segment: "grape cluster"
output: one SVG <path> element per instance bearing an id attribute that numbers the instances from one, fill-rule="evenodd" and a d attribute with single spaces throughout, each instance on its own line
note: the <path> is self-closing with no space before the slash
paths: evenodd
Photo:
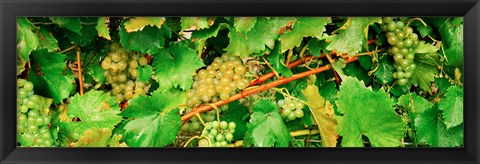
<path id="1" fill-rule="evenodd" d="M 241 90 L 245 88 L 249 85 L 249 80 L 245 77 L 246 69 L 239 57 L 231 57 L 227 55 L 223 55 L 222 57 L 216 57 L 211 65 L 210 65 L 205 69 L 200 69 L 194 77 L 194 81 L 192 85 L 192 89 L 187 92 L 187 97 L 188 101 L 187 104 L 194 106 L 202 103 L 206 103 L 213 102 L 220 99 L 225 100 L 229 98 L 232 95 L 236 94 L 237 89 Z"/>
<path id="2" fill-rule="evenodd" d="M 17 79 L 17 119 L 17 135 L 22 146 L 41 147 L 48 147 L 53 146 L 54 141 L 52 136 L 50 133 L 49 126 L 51 118 L 46 114 L 35 107 L 39 104 L 40 96 L 34 94 L 33 87 L 33 83 L 30 82 L 24 79 Z"/>
<path id="3" fill-rule="evenodd" d="M 304 115 L 304 113 L 302 109 L 304 106 L 305 105 L 301 102 L 296 100 L 288 99 L 282 99 L 277 101 L 278 106 L 282 108 L 281 113 L 282 118 L 286 119 L 290 121 L 294 120 L 298 118 L 302 118 Z"/>
<path id="4" fill-rule="evenodd" d="M 149 82 L 145 83 L 139 80 L 139 75 L 138 66 L 145 66 L 149 63 L 146 57 L 135 54 L 135 53 L 122 48 L 119 44 L 115 43 L 110 45 L 110 51 L 102 62 L 101 66 L 104 70 L 104 77 L 106 77 L 106 82 L 112 85 L 111 95 L 116 97 L 120 103 L 125 100 L 129 100 L 140 95 L 145 95 L 148 90 L 148 83 Z"/>
<path id="5" fill-rule="evenodd" d="M 229 145 L 233 139 L 233 133 L 235 132 L 235 128 L 236 126 L 235 122 L 229 122 L 223 121 L 219 122 L 217 121 L 213 121 L 211 122 L 207 122 L 206 125 L 205 132 L 204 130 L 203 135 L 207 137 L 210 141 L 211 145 L 207 139 L 201 139 L 198 143 L 198 147 L 225 147 Z"/>
<path id="6" fill-rule="evenodd" d="M 419 46 L 418 34 L 414 33 L 412 28 L 405 25 L 404 22 L 407 18 L 403 17 L 399 18 L 396 22 L 393 17 L 383 17 L 383 19 L 381 27 L 384 32 L 386 32 L 387 41 L 391 46 L 387 52 L 392 55 L 395 62 L 394 67 L 396 70 L 393 75 L 393 76 L 397 81 L 400 86 L 405 86 L 408 81 L 411 77 L 413 73 L 416 68 L 414 61 L 415 55 L 415 48 Z"/>

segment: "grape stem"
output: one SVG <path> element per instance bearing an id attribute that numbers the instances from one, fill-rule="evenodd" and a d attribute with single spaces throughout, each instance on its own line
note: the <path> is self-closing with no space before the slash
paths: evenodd
<path id="1" fill-rule="evenodd" d="M 80 94 L 82 97 L 84 93 L 83 86 L 83 79 L 82 70 L 81 63 L 80 50 L 81 49 L 77 48 L 76 55 L 77 59 L 78 75 L 79 84 L 80 86 L 79 85 L 80 90 Z"/>
<path id="2" fill-rule="evenodd" d="M 72 45 L 74 46 L 69 47 L 66 49 L 59 52 L 59 53 L 63 54 L 67 52 L 76 48 L 78 47 L 76 45 Z"/>
<path id="3" fill-rule="evenodd" d="M 244 90 L 239 93 L 232 96 L 226 100 L 221 100 L 216 102 L 212 104 L 218 107 L 229 103 L 259 92 L 267 90 L 280 85 L 285 84 L 292 81 L 325 71 L 330 69 L 333 67 L 330 65 L 326 65 L 321 67 L 311 70 L 296 74 L 288 78 L 282 77 L 274 81 L 248 90 Z M 195 108 L 195 109 L 181 117 L 181 120 L 184 122 L 195 116 L 195 113 L 202 113 L 207 111 L 212 110 L 212 106 L 208 105 L 204 105 L 206 106 L 200 106 Z M 347 64 L 348 63 L 358 60 L 359 59 L 355 56 L 356 57 L 350 57 L 345 60 Z"/>

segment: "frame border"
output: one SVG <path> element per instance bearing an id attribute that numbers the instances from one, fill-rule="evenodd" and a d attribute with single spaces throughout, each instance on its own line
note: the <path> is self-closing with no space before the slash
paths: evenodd
<path id="1" fill-rule="evenodd" d="M 480 61 L 478 57 L 480 53 L 480 4 L 478 0 L 430 0 L 406 1 L 394 0 L 390 1 L 374 0 L 331 0 L 325 1 L 303 0 L 297 1 L 275 0 L 248 0 L 244 1 L 234 0 L 227 1 L 199 0 L 163 0 L 159 1 L 147 0 L 136 1 L 126 0 L 102 0 L 98 1 L 90 0 L 36 0 L 0 0 L 0 7 L 0 52 L 0 146 L 0 163 L 55 163 L 59 162 L 132 163 L 232 163 L 243 163 L 247 162 L 262 163 L 318 163 L 323 162 L 362 163 L 385 162 L 398 163 L 479 163 L 480 152 L 478 139 L 480 135 L 479 127 L 480 117 L 478 110 L 480 105 L 478 84 L 479 80 Z M 15 90 L 16 82 L 16 61 L 15 57 L 16 47 L 16 16 L 118 16 L 120 15 L 151 16 L 190 16 L 194 15 L 209 16 L 315 16 L 389 16 L 393 15 L 404 16 L 408 15 L 425 16 L 464 16 L 464 42 L 464 88 L 468 88 L 464 93 L 464 129 L 464 148 L 321 148 L 317 149 L 309 148 L 234 148 L 230 149 L 220 148 L 201 149 L 197 148 L 184 149 L 180 148 L 16 148 L 15 122 L 16 94 Z"/>

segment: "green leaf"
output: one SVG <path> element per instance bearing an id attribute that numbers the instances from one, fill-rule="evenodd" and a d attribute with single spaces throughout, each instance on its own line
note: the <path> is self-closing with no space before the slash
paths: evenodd
<path id="1" fill-rule="evenodd" d="M 334 117 L 335 116 L 334 111 L 332 105 L 321 96 L 318 91 L 318 87 L 313 84 L 309 84 L 302 92 L 306 98 L 309 105 L 310 110 L 317 124 L 320 131 L 320 135 L 322 140 L 322 147 L 336 147 L 338 135 L 338 133 L 336 129 L 337 123 Z"/>
<path id="2" fill-rule="evenodd" d="M 424 53 L 437 52 L 440 48 L 441 44 L 434 45 L 433 43 L 431 44 L 425 43 L 425 41 L 420 41 L 418 47 L 415 48 L 414 52 L 417 53 Z"/>
<path id="3" fill-rule="evenodd" d="M 372 57 L 368 56 L 359 56 L 358 59 L 359 64 L 366 70 L 371 70 L 372 68 L 373 63 L 372 61 Z M 393 75 L 392 76 L 393 78 Z"/>
<path id="4" fill-rule="evenodd" d="M 80 17 L 50 17 L 50 18 L 53 22 L 54 23 L 63 28 L 69 29 L 70 30 L 80 35 L 81 33 L 81 27 L 82 29 Z"/>
<path id="5" fill-rule="evenodd" d="M 415 123 L 417 138 L 418 142 L 423 142 L 435 147 L 451 147 L 463 145 L 463 124 L 452 128 L 448 129 L 442 120 L 440 120 L 440 111 L 434 108 L 430 108 L 420 115 L 415 119 Z"/>
<path id="6" fill-rule="evenodd" d="M 51 52 L 58 50 L 58 42 L 49 30 L 53 30 L 51 29 L 46 29 L 42 27 L 35 33 L 37 34 L 39 39 L 39 43 L 38 48 L 41 49 L 46 49 Z"/>
<path id="7" fill-rule="evenodd" d="M 72 147 L 107 147 L 109 141 L 112 134 L 112 129 L 108 128 L 92 128 L 84 131 L 83 135 L 79 138 L 77 142 L 71 144 Z"/>
<path id="8" fill-rule="evenodd" d="M 228 35 L 230 39 L 229 44 L 225 49 L 226 53 L 235 56 L 246 57 L 252 54 L 263 52 L 267 48 L 274 48 L 275 40 L 279 36 L 278 29 L 287 24 L 290 18 L 281 17 L 283 18 L 276 17 L 268 19 L 261 17 L 257 18 L 257 22 L 251 30 L 245 34 L 236 31 L 234 28 L 230 27 L 230 31 Z"/>
<path id="9" fill-rule="evenodd" d="M 146 67 L 139 66 L 138 68 L 139 72 L 139 77 L 140 81 L 145 82 L 149 81 L 149 80 L 151 77 L 153 72 L 153 68 L 149 65 L 144 66 Z"/>
<path id="10" fill-rule="evenodd" d="M 120 114 L 130 120 L 124 128 L 126 131 L 125 139 L 127 144 L 132 147 L 163 147 L 174 142 L 181 125 L 180 115 L 178 113 L 178 106 L 186 101 L 185 94 L 186 93 L 175 90 L 169 90 L 165 91 L 155 91 L 148 97 L 142 95 L 129 101 L 129 106 Z"/>
<path id="11" fill-rule="evenodd" d="M 235 122 L 236 126 L 233 140 L 241 140 L 244 138 L 246 130 L 247 130 L 247 123 L 249 115 L 248 109 L 238 101 L 236 101 L 228 104 L 229 109 L 225 111 L 221 112 L 220 120 L 223 120 L 229 122 Z"/>
<path id="12" fill-rule="evenodd" d="M 44 49 L 39 51 L 34 51 L 32 54 L 32 68 L 29 73 L 29 77 L 36 87 L 35 88 L 35 92 L 48 97 L 52 97 L 57 105 L 60 102 L 65 98 L 69 97 L 71 92 L 75 86 L 71 83 L 75 81 L 74 80 L 73 76 L 69 70 L 70 73 L 66 73 L 63 71 L 67 66 L 65 60 L 65 55 L 58 53 L 53 52 L 49 52 Z"/>
<path id="13" fill-rule="evenodd" d="M 463 88 L 462 88 L 458 86 L 451 86 L 447 89 L 447 93 L 445 94 L 445 98 L 442 99 L 439 104 L 439 110 L 443 111 L 442 114 L 445 123 L 447 127 L 447 129 L 457 126 L 463 123 L 463 111 L 464 113 L 463 104 Z"/>
<path id="14" fill-rule="evenodd" d="M 69 31 L 65 31 L 66 34 L 70 40 L 72 42 L 78 45 L 79 46 L 87 46 L 91 44 L 97 37 L 98 33 L 95 28 L 97 27 L 94 25 L 86 25 L 88 26 L 84 26 L 80 31 L 80 34 L 73 32 Z"/>
<path id="15" fill-rule="evenodd" d="M 336 51 L 339 54 L 347 53 L 349 56 L 353 56 L 362 50 L 362 48 L 367 47 L 367 40 L 369 25 L 370 25 L 376 22 L 381 22 L 381 17 L 353 17 L 348 19 L 346 23 L 341 27 L 339 33 L 333 37 L 331 43 L 327 47 L 328 50 Z"/>
<path id="16" fill-rule="evenodd" d="M 116 98 L 109 96 L 109 93 L 105 93 L 101 91 L 92 90 L 88 92 L 81 96 L 78 93 L 70 99 L 70 104 L 68 104 L 68 108 L 67 115 L 70 118 L 79 118 L 79 121 L 73 122 L 70 120 L 64 120 L 59 123 L 60 131 L 70 137 L 75 141 L 81 139 L 85 134 L 88 129 L 93 130 L 93 128 L 105 128 L 110 129 L 110 134 L 112 129 L 123 119 L 118 115 L 120 112 L 120 108 L 116 102 Z"/>
<path id="17" fill-rule="evenodd" d="M 282 76 L 289 77 L 293 75 L 293 74 L 290 68 L 289 68 L 284 64 L 285 62 L 285 56 L 279 52 L 280 43 L 279 45 L 277 41 L 277 43 L 275 47 L 271 52 L 270 54 L 266 56 L 266 57 L 268 61 L 272 66 L 274 70 Z"/>
<path id="18" fill-rule="evenodd" d="M 31 61 L 30 60 L 29 56 L 32 51 L 37 49 L 39 45 L 39 40 L 38 36 L 33 33 L 32 30 L 36 28 L 33 24 L 32 24 L 25 18 L 18 18 L 17 21 L 17 53 L 21 58 L 27 62 Z"/>
<path id="19" fill-rule="evenodd" d="M 95 27 L 98 32 L 98 36 L 101 37 L 102 37 L 110 41 L 111 41 L 110 30 L 108 26 L 109 20 L 109 18 L 107 17 L 99 17 L 97 21 L 97 23 L 96 27 Z"/>
<path id="20" fill-rule="evenodd" d="M 355 77 L 363 82 L 368 84 L 372 81 L 371 80 L 370 76 L 368 76 L 367 71 L 362 68 L 359 64 L 355 63 L 349 63 L 351 64 L 347 64 L 344 71 L 345 75 Z"/>
<path id="21" fill-rule="evenodd" d="M 415 62 L 416 66 L 416 68 L 412 75 L 412 81 L 414 85 L 419 87 L 423 90 L 428 92 L 431 93 L 431 82 L 435 81 L 434 80 L 435 75 L 438 73 L 438 68 L 437 70 L 436 66 L 426 64 L 418 62 Z"/>
<path id="22" fill-rule="evenodd" d="M 438 19 L 440 20 L 433 24 L 437 27 L 442 38 L 442 42 L 444 43 L 445 47 L 445 53 L 447 60 L 447 65 L 453 67 L 458 67 L 463 66 L 463 55 L 464 57 L 463 48 L 463 24 L 458 24 L 458 19 Z"/>
<path id="23" fill-rule="evenodd" d="M 438 93 L 436 94 L 441 95 L 442 95 L 447 92 L 447 89 L 454 84 L 450 83 L 448 79 L 446 78 L 441 78 L 437 77 L 436 79 L 435 77 L 435 85 L 438 89 Z"/>
<path id="24" fill-rule="evenodd" d="M 426 35 L 430 35 L 432 32 L 432 28 L 428 26 L 425 26 L 421 25 L 417 27 L 418 32 L 419 30 L 420 35 L 422 38 L 428 36 Z"/>
<path id="25" fill-rule="evenodd" d="M 120 38 L 120 42 L 125 48 L 136 51 L 153 55 L 160 54 L 163 47 L 165 47 L 165 41 L 171 37 L 171 29 L 167 26 L 163 26 L 159 29 L 155 27 L 147 26 L 141 31 L 127 33 L 124 26 L 120 26 L 120 30 L 119 34 Z"/>
<path id="26" fill-rule="evenodd" d="M 308 43 L 308 48 L 307 48 L 312 55 L 318 57 L 320 57 L 322 53 L 322 51 L 326 52 L 326 47 L 327 45 L 325 41 L 316 38 L 312 38 Z"/>
<path id="27" fill-rule="evenodd" d="M 299 46 L 304 36 L 305 37 L 310 37 L 310 36 L 318 39 L 322 39 L 323 34 L 326 30 L 325 26 L 329 23 L 331 23 L 331 18 L 329 17 L 299 17 L 301 18 L 296 18 L 293 22 L 291 31 L 285 30 L 284 34 L 280 36 L 278 40 L 280 41 L 282 46 L 280 52 L 284 52 L 289 49 Z"/>
<path id="28" fill-rule="evenodd" d="M 156 26 L 159 30 L 165 21 L 165 17 L 134 17 L 125 22 L 124 25 L 126 32 L 129 33 L 138 31 L 142 31 L 144 27 L 149 26 Z"/>
<path id="29" fill-rule="evenodd" d="M 336 119 L 338 123 L 337 130 L 340 136 L 344 136 L 341 143 L 343 147 L 364 147 L 362 136 L 366 136 L 373 147 L 394 147 L 399 146 L 403 143 L 401 141 L 404 136 L 405 128 L 405 122 L 395 113 L 395 109 L 393 107 L 393 101 L 383 89 L 376 91 L 366 87 L 361 81 L 351 77 L 345 77 L 340 87 L 339 96 L 337 103 L 338 111 L 344 116 L 337 116 Z"/>
<path id="30" fill-rule="evenodd" d="M 412 122 L 413 123 L 417 116 L 424 113 L 424 111 L 425 111 L 433 107 L 433 104 L 426 99 L 420 96 L 419 96 L 415 93 L 409 93 L 404 95 L 403 95 L 398 98 L 398 104 L 408 111 L 410 118 L 410 119 Z"/>
<path id="31" fill-rule="evenodd" d="M 218 33 L 221 29 L 228 28 L 229 28 L 229 25 L 225 23 L 216 23 L 211 27 L 207 29 L 197 30 L 192 32 L 192 37 L 191 37 L 193 41 L 205 40 L 212 37 L 216 37 Z"/>
<path id="32" fill-rule="evenodd" d="M 234 26 L 237 31 L 243 33 L 241 34 L 245 34 L 252 29 L 255 24 L 257 20 L 257 17 L 235 17 L 234 20 Z"/>
<path id="33" fill-rule="evenodd" d="M 213 20 L 208 20 L 208 17 L 181 17 L 181 31 L 183 31 L 187 29 L 193 28 L 195 30 L 199 30 L 209 28 L 212 23 L 213 25 Z"/>
<path id="34" fill-rule="evenodd" d="M 393 76 L 394 68 L 392 67 L 393 63 L 393 61 L 386 57 L 382 57 L 384 58 L 378 63 L 378 67 L 376 71 L 374 72 L 373 73 L 374 76 L 379 79 L 382 84 L 387 84 L 393 81 L 394 80 Z"/>
<path id="35" fill-rule="evenodd" d="M 290 136 L 289 132 L 282 119 L 278 108 L 276 104 L 266 99 L 256 101 L 253 105 L 254 107 L 254 111 L 249 122 L 247 125 L 247 131 L 244 140 L 244 146 L 266 147 L 270 147 L 274 146 L 279 147 L 287 147 L 290 140 Z"/>
<path id="36" fill-rule="evenodd" d="M 159 83 L 159 90 L 165 90 L 174 87 L 179 87 L 184 90 L 190 88 L 193 82 L 193 76 L 196 70 L 204 66 L 204 64 L 197 54 L 194 50 L 188 47 L 186 41 L 182 41 L 184 42 L 171 43 L 168 49 L 162 49 L 158 54 L 153 57 L 153 66 L 156 70 L 154 75 L 156 79 Z"/>

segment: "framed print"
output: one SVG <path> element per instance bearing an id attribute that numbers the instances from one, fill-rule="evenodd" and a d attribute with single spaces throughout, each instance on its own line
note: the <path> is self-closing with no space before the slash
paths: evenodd
<path id="1" fill-rule="evenodd" d="M 479 1 L 425 1 L 413 2 L 391 1 L 347 1 L 343 2 L 323 1 L 140 1 L 108 1 L 88 2 L 71 0 L 59 2 L 45 1 L 2 1 L 1 38 L 1 127 L 1 163 L 53 163 L 57 162 L 154 163 L 172 162 L 187 163 L 207 162 L 228 163 L 258 162 L 315 163 L 355 162 L 450 163 L 478 163 L 478 105 Z"/>

